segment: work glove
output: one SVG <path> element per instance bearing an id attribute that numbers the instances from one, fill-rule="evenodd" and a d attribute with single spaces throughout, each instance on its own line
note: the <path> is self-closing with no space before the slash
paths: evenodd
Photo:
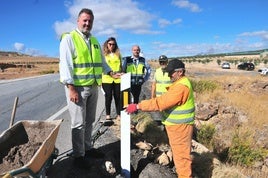
<path id="1" fill-rule="evenodd" d="M 126 107 L 126 112 L 129 114 L 131 114 L 137 111 L 138 109 L 137 108 L 137 104 L 129 104 L 127 108 Z"/>

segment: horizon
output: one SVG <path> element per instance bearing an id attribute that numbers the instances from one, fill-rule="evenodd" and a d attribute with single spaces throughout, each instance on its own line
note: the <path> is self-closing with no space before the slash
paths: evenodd
<path id="1" fill-rule="evenodd" d="M 209 54 L 194 55 L 190 56 L 172 56 L 168 57 L 171 59 L 172 58 L 181 58 L 198 57 L 204 57 L 211 56 L 224 55 L 228 56 L 237 55 L 242 55 L 240 56 L 247 55 L 257 55 L 262 53 L 266 51 L 268 51 L 268 48 L 264 49 L 248 51 L 244 51 L 232 52 L 225 53 Z M 13 51 L 1 51 L 0 49 L 0 55 L 1 57 L 1 53 L 13 53 L 15 54 L 28 56 L 32 57 L 36 57 L 53 58 L 57 58 L 59 57 L 42 56 L 32 56 L 24 53 Z M 159 58 L 152 59 L 154 58 L 147 58 L 147 60 L 155 60 Z M 242 54 L 243 52 L 245 54 Z M 239 54 L 240 52 L 241 54 Z M 250 54 L 247 54 L 248 53 Z M 253 53 L 255 54 L 252 54 Z"/>

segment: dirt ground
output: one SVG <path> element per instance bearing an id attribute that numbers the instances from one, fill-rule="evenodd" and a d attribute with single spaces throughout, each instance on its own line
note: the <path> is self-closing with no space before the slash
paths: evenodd
<path id="1" fill-rule="evenodd" d="M 55 126 L 51 125 L 48 125 L 42 122 L 39 123 L 32 126 L 24 126 L 25 131 L 20 134 L 24 134 L 25 134 L 27 142 L 20 144 L 20 137 L 17 137 L 13 135 L 12 138 L 4 137 L 4 136 L 0 138 L 4 139 L 11 139 L 15 140 L 17 144 L 12 147 L 8 150 L 4 150 L 5 152 L 9 151 L 7 155 L 3 157 L 0 157 L 0 175 L 9 171 L 17 169 L 24 166 L 25 165 L 30 162 L 34 155 L 38 150 L 42 144 L 53 130 Z M 15 127 L 17 128 L 13 131 L 15 132 L 19 132 L 20 133 L 21 129 L 21 127 Z"/>

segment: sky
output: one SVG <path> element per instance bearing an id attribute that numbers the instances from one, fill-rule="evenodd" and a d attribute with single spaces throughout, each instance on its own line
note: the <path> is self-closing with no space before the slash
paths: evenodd
<path id="1" fill-rule="evenodd" d="M 82 8 L 89 8 L 93 10 L 95 18 L 92 33 L 98 39 L 101 46 L 106 39 L 112 36 L 116 38 L 118 45 L 123 56 L 131 55 L 131 47 L 134 45 L 139 45 L 145 58 L 154 59 L 161 55 L 165 55 L 169 57 L 176 57 L 191 56 L 203 54 L 214 54 L 230 52 L 237 52 L 264 49 L 268 48 L 268 0 L 135 0 L 137 1 L 129 0 L 0 0 L 0 20 L 1 24 L 0 33 L 0 51 L 13 51 L 36 56 L 59 57 L 59 38 L 62 33 L 71 31 L 77 27 L 77 15 Z"/>

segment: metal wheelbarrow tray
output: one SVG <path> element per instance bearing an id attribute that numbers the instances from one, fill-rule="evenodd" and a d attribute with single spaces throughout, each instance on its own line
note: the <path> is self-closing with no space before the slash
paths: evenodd
<path id="1" fill-rule="evenodd" d="M 13 177 L 39 177 L 43 175 L 44 170 L 50 166 L 53 162 L 53 161 L 57 156 L 57 149 L 55 148 L 55 144 L 59 129 L 60 123 L 61 125 L 62 120 L 46 121 L 37 121 L 26 120 L 18 122 L 10 128 L 3 132 L 0 136 L 0 167 L 3 162 L 3 158 L 7 156 L 9 152 L 12 148 L 26 143 L 30 141 L 33 142 L 37 141 L 41 144 L 30 160 L 30 161 L 25 164 L 21 167 L 11 170 L 3 172 L 0 171 L 0 177 L 8 178 Z"/>

